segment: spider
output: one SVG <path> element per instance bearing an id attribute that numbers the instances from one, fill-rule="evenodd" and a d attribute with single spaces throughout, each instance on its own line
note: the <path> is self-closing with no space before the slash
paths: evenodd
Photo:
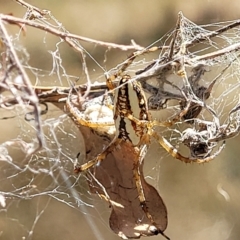
<path id="1" fill-rule="evenodd" d="M 108 201 L 110 205 L 114 210 L 110 219 L 110 227 L 123 238 L 138 238 L 143 235 L 147 236 L 151 235 L 162 234 L 166 239 L 170 239 L 164 233 L 167 226 L 167 210 L 160 196 L 154 191 L 152 185 L 148 190 L 146 186 L 149 186 L 144 179 L 142 170 L 143 160 L 152 137 L 156 139 L 163 148 L 173 157 L 186 163 L 190 163 L 194 162 L 201 163 L 208 162 L 215 158 L 218 153 L 223 149 L 221 148 L 212 155 L 208 154 L 202 157 L 203 152 L 209 153 L 206 143 L 197 142 L 193 145 L 187 144 L 191 151 L 195 153 L 193 158 L 189 158 L 182 155 L 162 136 L 153 130 L 155 126 L 169 127 L 173 125 L 187 113 L 192 102 L 188 101 L 178 115 L 170 121 L 162 122 L 152 120 L 148 107 L 146 98 L 140 83 L 136 81 L 124 73 L 127 68 L 137 56 L 147 52 L 155 51 L 157 48 L 152 48 L 145 51 L 139 51 L 134 53 L 125 61 L 120 69 L 116 73 L 107 78 L 106 83 L 109 90 L 114 92 L 113 113 L 110 107 L 105 106 L 99 109 L 99 113 L 105 112 L 111 112 L 110 120 L 105 121 L 91 120 L 86 119 L 84 114 L 74 105 L 71 91 L 67 99 L 66 105 L 72 116 L 79 125 L 92 129 L 96 132 L 105 132 L 101 128 L 115 126 L 115 132 L 113 140 L 106 146 L 102 152 L 85 163 L 81 165 L 76 164 L 75 169 L 76 173 L 84 172 L 89 174 L 89 169 L 93 180 L 92 188 L 103 198 Z M 141 210 L 138 209 L 138 213 L 144 211 L 144 216 L 137 215 L 134 219 L 136 223 L 131 228 L 129 222 L 125 223 L 115 219 L 120 213 L 116 208 L 120 205 L 132 212 L 131 207 L 127 207 L 125 203 L 121 203 L 122 199 L 114 195 L 111 189 L 115 184 L 108 181 L 107 178 L 112 174 L 109 166 L 110 162 L 114 162 L 123 178 L 127 177 L 132 180 L 131 190 L 133 185 L 137 191 L 136 195 L 140 203 Z M 151 188 L 155 194 L 161 214 L 157 217 L 155 213 L 157 210 L 152 207 L 151 197 L 148 196 Z M 187 76 L 183 65 L 179 61 L 175 64 L 173 60 L 173 65 L 178 65 L 178 75 L 186 80 Z M 122 219 L 128 218 L 128 213 L 121 209 Z M 120 79 L 117 88 L 114 81 L 116 78 Z M 98 173 L 99 166 L 103 167 L 102 173 Z M 184 140 L 191 139 L 191 135 Z M 203 138 L 196 138 L 199 142 Z M 198 149 L 203 146 L 204 150 Z M 129 227 L 133 230 L 129 232 Z M 96 182 L 99 187 L 96 187 Z"/>
<path id="2" fill-rule="evenodd" d="M 75 173 L 86 172 L 94 167 L 95 174 L 91 174 L 93 180 L 92 187 L 103 198 L 108 201 L 114 210 L 110 218 L 110 226 L 117 234 L 123 238 L 137 238 L 143 235 L 145 236 L 161 234 L 167 239 L 170 239 L 163 233 L 167 226 L 167 211 L 165 205 L 160 196 L 153 187 L 147 184 L 144 178 L 142 170 L 144 156 L 150 143 L 151 137 L 153 137 L 175 158 L 188 163 L 192 162 L 193 160 L 183 156 L 163 137 L 155 132 L 152 128 L 156 125 L 161 126 L 169 126 L 173 124 L 179 116 L 171 122 L 162 122 L 152 121 L 149 111 L 146 98 L 140 83 L 133 81 L 129 75 L 123 75 L 116 90 L 113 107 L 114 111 L 111 119 L 110 114 L 110 121 L 93 121 L 85 119 L 84 115 L 73 103 L 71 94 L 70 93 L 66 103 L 68 109 L 79 125 L 96 130 L 102 127 L 113 126 L 113 118 L 115 126 L 115 137 L 102 152 L 95 157 L 84 164 L 75 166 Z M 127 206 L 125 202 L 121 204 L 122 199 L 114 195 L 112 190 L 108 190 L 113 188 L 114 182 L 119 180 L 113 180 L 109 183 L 107 180 L 111 174 L 111 169 L 114 167 L 109 167 L 110 162 L 114 162 L 119 165 L 118 169 L 121 169 L 122 178 L 130 178 L 137 191 L 137 195 L 138 203 L 141 208 L 134 219 L 136 223 L 131 227 L 129 222 L 125 223 L 124 221 L 129 218 L 128 214 L 136 208 Z M 150 195 L 156 197 L 158 204 L 154 209 Z M 205 159 L 198 159 L 194 161 L 201 162 L 209 161 L 215 157 L 212 156 Z M 99 112 L 106 112 L 111 112 L 111 109 L 104 106 Z M 125 211 L 121 210 L 121 218 L 119 216 L 119 204 L 124 207 Z M 103 174 L 97 170 L 99 165 L 102 167 Z M 108 85 L 110 89 L 113 85 L 108 78 Z M 186 109 L 178 115 L 182 115 L 188 110 Z M 156 212 L 160 210 L 161 213 L 157 216 Z M 124 219 L 119 224 L 119 219 Z M 142 210 L 144 214 L 144 218 L 141 214 Z M 96 187 L 96 183 L 101 187 Z M 133 187 L 127 187 L 129 190 Z M 118 220 L 113 220 L 117 217 Z"/>
<path id="3" fill-rule="evenodd" d="M 138 123 L 136 116 L 141 120 L 146 122 L 150 121 L 150 116 L 148 112 L 146 99 L 142 92 L 139 84 L 130 81 L 130 76 L 126 75 L 120 81 L 120 86 L 115 94 L 114 113 L 113 118 L 115 122 L 116 132 L 114 138 L 104 151 L 95 158 L 80 166 L 75 166 L 75 172 L 85 172 L 91 168 L 95 167 L 91 185 L 92 190 L 98 192 L 101 197 L 108 201 L 113 210 L 109 221 L 112 229 L 115 232 L 121 237 L 125 239 L 130 238 L 138 238 L 141 236 L 149 236 L 158 234 L 162 234 L 166 239 L 170 239 L 163 233 L 167 226 L 167 211 L 164 203 L 156 189 L 147 183 L 144 178 L 142 169 L 143 165 L 143 161 L 148 145 L 148 139 L 147 130 L 144 125 Z M 102 126 L 97 122 L 85 120 L 83 114 L 73 105 L 70 95 L 67 101 L 67 107 L 79 124 L 95 130 Z M 104 106 L 102 114 L 106 116 L 108 111 Z M 105 126 L 112 126 L 113 122 L 109 121 Z"/>

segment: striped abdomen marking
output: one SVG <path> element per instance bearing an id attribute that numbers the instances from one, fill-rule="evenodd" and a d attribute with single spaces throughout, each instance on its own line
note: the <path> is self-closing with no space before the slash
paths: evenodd
<path id="1" fill-rule="evenodd" d="M 149 117 L 147 102 L 144 93 L 143 93 L 140 85 L 136 82 L 131 80 L 130 76 L 125 75 L 120 81 L 115 98 L 115 109 L 114 116 L 117 136 L 121 139 L 132 142 L 134 146 L 138 145 L 142 137 L 146 132 L 146 127 L 137 124 L 136 121 L 131 120 L 131 116 L 138 120 L 146 120 L 146 121 L 150 120 L 150 115 Z"/>

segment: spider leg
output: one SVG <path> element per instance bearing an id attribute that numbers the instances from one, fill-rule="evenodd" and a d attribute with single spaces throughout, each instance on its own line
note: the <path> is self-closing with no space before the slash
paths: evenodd
<path id="1" fill-rule="evenodd" d="M 193 158 L 192 159 L 184 156 L 179 153 L 177 149 L 173 146 L 162 136 L 153 131 L 152 130 L 151 134 L 159 143 L 171 156 L 183 162 L 188 163 L 205 163 L 209 162 L 215 158 L 223 149 L 225 145 L 225 141 L 214 154 L 205 158 L 201 158 L 197 159 Z"/>
<path id="2" fill-rule="evenodd" d="M 128 112 L 122 110 L 122 114 L 123 112 L 127 118 L 130 120 L 134 122 L 138 125 L 144 125 L 144 126 L 148 125 L 148 128 L 150 128 L 149 126 L 153 127 L 154 126 L 169 127 L 173 125 L 179 121 L 188 111 L 190 106 L 191 106 L 191 104 L 190 100 L 183 110 L 172 119 L 168 121 L 160 122 L 156 120 L 150 121 L 140 120 Z"/>
<path id="3" fill-rule="evenodd" d="M 171 127 L 172 126 L 180 120 L 188 111 L 191 105 L 191 101 L 188 101 L 188 102 L 182 111 L 173 117 L 174 118 L 168 121 L 163 122 L 159 122 L 155 120 L 151 122 L 153 123 L 152 124 L 155 126 Z"/>
<path id="4" fill-rule="evenodd" d="M 107 151 L 105 151 L 101 153 L 96 157 L 86 163 L 82 164 L 83 165 L 78 165 L 78 163 L 75 167 L 74 165 L 74 171 L 75 173 L 79 173 L 84 172 L 88 170 L 95 165 L 99 164 L 97 163 L 105 159 L 106 155 L 107 155 Z"/>
<path id="5" fill-rule="evenodd" d="M 128 113 L 126 113 L 126 117 L 132 121 L 139 125 L 147 126 L 148 132 L 148 133 L 144 135 L 150 136 L 149 135 L 154 137 L 165 150 L 174 158 L 186 163 L 205 163 L 209 162 L 215 158 L 223 149 L 225 145 L 225 141 L 214 154 L 205 158 L 192 158 L 186 157 L 179 153 L 179 151 L 170 143 L 162 136 L 156 133 L 153 129 L 154 126 L 162 126 L 167 127 L 172 125 L 170 124 L 174 124 L 174 122 L 168 122 L 148 121 L 140 120 L 136 118 L 132 115 Z M 184 114 L 187 110 L 187 108 L 185 108 L 185 110 L 180 113 L 179 117 L 184 115 Z M 149 139 L 149 137 L 144 137 L 143 135 L 142 140 Z M 190 105 L 191 104 L 187 105 L 190 106 Z M 177 119 L 176 117 L 175 120 Z"/>
<path id="6" fill-rule="evenodd" d="M 106 157 L 121 141 L 121 139 L 115 138 L 112 141 L 104 151 L 96 156 L 96 157 L 86 163 L 83 164 L 79 166 L 80 165 L 76 165 L 74 168 L 74 172 L 77 173 L 84 172 L 91 168 L 92 167 L 96 165 L 101 161 L 103 161 Z"/>
<path id="7" fill-rule="evenodd" d="M 153 217 L 149 211 L 147 204 L 147 200 L 146 200 L 144 191 L 141 178 L 141 171 L 140 169 L 143 163 L 144 157 L 146 153 L 147 149 L 147 145 L 143 145 L 145 146 L 142 146 L 140 151 L 138 157 L 134 159 L 133 172 L 134 178 L 138 193 L 138 197 L 140 204 L 140 205 L 146 216 L 150 221 L 152 225 L 152 227 L 154 226 L 155 228 L 152 228 L 151 231 L 152 233 L 157 235 L 159 233 L 167 239 L 170 240 L 170 238 L 164 234 L 164 232 L 160 229 L 158 228 L 156 223 L 153 219 Z"/>
<path id="8" fill-rule="evenodd" d="M 148 206 L 147 208 L 146 200 L 144 194 L 144 192 L 141 181 L 140 168 L 141 163 L 142 165 L 142 160 L 143 156 L 141 158 L 141 154 L 142 155 L 146 155 L 141 153 L 146 149 L 144 149 L 142 148 L 139 155 L 135 160 L 134 158 L 134 165 L 133 169 L 134 177 L 136 185 L 138 192 L 138 196 L 140 203 L 141 206 L 147 217 L 151 222 L 153 225 L 154 223 L 153 219 L 151 215 L 148 211 Z M 146 148 L 146 145 L 143 147 Z"/>

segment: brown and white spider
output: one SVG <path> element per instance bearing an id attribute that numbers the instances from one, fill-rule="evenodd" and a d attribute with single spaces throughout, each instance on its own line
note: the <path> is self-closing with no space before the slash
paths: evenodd
<path id="1" fill-rule="evenodd" d="M 87 152 L 91 152 L 96 144 L 96 136 L 101 138 L 105 135 L 107 138 L 107 146 L 85 164 L 75 166 L 75 173 L 83 172 L 87 173 L 91 180 L 89 184 L 92 190 L 108 201 L 113 210 L 110 219 L 110 225 L 113 231 L 123 238 L 138 238 L 141 236 L 148 236 L 157 234 L 161 234 L 168 239 L 170 239 L 163 233 L 167 226 L 167 210 L 160 196 L 157 192 L 155 188 L 146 183 L 142 170 L 144 158 L 152 136 L 156 139 L 165 150 L 175 158 L 187 163 L 196 162 L 207 162 L 213 159 L 215 155 L 206 158 L 192 159 L 183 156 L 163 137 L 154 131 L 154 126 L 163 126 L 167 127 L 172 125 L 186 113 L 190 104 L 189 103 L 178 116 L 171 121 L 165 122 L 152 121 L 145 96 L 140 84 L 127 75 L 123 75 L 119 82 L 119 86 L 115 88 L 113 109 L 115 110 L 111 116 L 112 110 L 106 106 L 102 106 L 98 108 L 91 106 L 86 109 L 83 114 L 73 102 L 73 97 L 70 92 L 66 105 L 75 120 L 80 126 L 86 141 L 87 137 Z M 130 59 L 116 75 L 106 80 L 110 90 L 113 90 L 114 86 L 113 79 L 119 76 L 133 59 Z M 106 133 L 105 128 L 113 127 L 115 124 L 115 131 L 113 139 L 109 144 L 109 137 L 111 133 Z M 85 118 L 90 113 L 95 111 L 95 120 Z M 88 137 L 93 133 L 84 134 L 90 129 L 94 131 L 93 137 Z M 180 75 L 185 77 L 185 72 Z M 101 120 L 96 119 L 97 115 Z"/>
<path id="2" fill-rule="evenodd" d="M 88 176 L 89 185 L 92 191 L 99 194 L 103 198 L 108 201 L 112 209 L 112 211 L 109 222 L 112 230 L 124 239 L 131 238 L 138 238 L 141 236 L 149 236 L 158 234 L 162 234 L 165 238 L 170 239 L 163 233 L 167 226 L 167 211 L 165 205 L 156 189 L 146 182 L 143 173 L 143 163 L 149 140 L 146 127 L 142 124 L 138 124 L 138 121 L 150 121 L 150 117 L 148 112 L 146 99 L 142 93 L 140 85 L 136 83 L 131 83 L 129 76 L 125 75 L 120 81 L 120 87 L 116 89 L 114 108 L 114 115 L 111 116 L 112 110 L 109 108 L 100 106 L 98 110 L 100 121 L 106 122 L 105 126 L 96 120 L 90 120 L 91 111 L 98 109 L 94 105 L 87 107 L 83 115 L 74 104 L 70 95 L 67 101 L 67 107 L 79 125 L 84 136 L 88 153 L 96 152 L 95 148 L 99 146 L 99 142 L 110 142 L 106 137 L 112 136 L 111 126 L 114 126 L 112 119 L 115 121 L 115 131 L 113 140 L 107 146 L 97 157 L 80 166 L 75 166 L 75 172 L 86 172 Z M 134 116 L 139 116 L 136 120 Z M 105 139 L 102 138 L 105 134 Z M 86 114 L 88 119 L 86 121 Z"/>

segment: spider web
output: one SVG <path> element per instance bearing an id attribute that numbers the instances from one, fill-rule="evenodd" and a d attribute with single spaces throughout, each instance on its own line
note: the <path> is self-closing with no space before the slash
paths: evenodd
<path id="1" fill-rule="evenodd" d="M 73 219 L 70 224 L 91 224 L 92 235 L 99 239 L 103 238 L 94 220 L 95 218 L 100 219 L 101 225 L 105 225 L 104 229 L 108 229 L 107 218 L 109 211 L 106 205 L 96 196 L 90 192 L 86 181 L 87 177 L 82 174 L 78 176 L 73 173 L 73 167 L 78 153 L 80 152 L 80 164 L 83 160 L 85 149 L 84 139 L 78 129 L 68 115 L 59 109 L 64 110 L 64 103 L 57 103 L 49 104 L 47 114 L 40 116 L 40 112 L 37 108 L 38 102 L 34 99 L 35 95 L 20 69 L 13 63 L 11 46 L 13 46 L 20 63 L 33 86 L 71 86 L 88 82 L 88 85 L 96 81 L 104 82 L 105 78 L 104 73 L 105 62 L 108 51 L 104 50 L 106 54 L 100 65 L 79 41 L 73 38 L 70 43 L 79 51 L 76 55 L 81 61 L 77 70 L 73 70 L 63 52 L 72 50 L 66 45 L 66 40 L 37 29 L 25 31 L 25 27 L 20 25 L 22 31 L 16 32 L 16 26 L 13 34 L 8 31 L 10 26 L 4 24 L 1 29 L 7 29 L 7 34 L 1 30 L 1 37 L 4 47 L 2 51 L 1 70 L 1 110 L 2 132 L 0 149 L 1 179 L 0 201 L 1 205 L 0 209 L 2 226 L 0 233 L 4 239 L 38 239 L 34 236 L 41 236 L 40 229 L 50 225 L 46 222 L 54 208 L 54 204 L 59 207 L 70 208 L 73 215 Z M 207 105 L 197 118 L 200 122 L 207 121 L 215 124 L 217 118 L 221 126 L 231 122 L 235 128 L 228 130 L 238 133 L 240 114 L 238 110 L 239 106 L 239 56 L 237 44 L 240 36 L 238 26 L 214 37 L 209 37 L 212 32 L 236 22 L 227 22 L 198 26 L 182 16 L 181 23 L 181 33 L 175 38 L 175 50 L 179 50 L 183 42 L 189 48 L 185 55 L 194 63 L 185 67 L 190 75 L 197 62 L 205 67 L 205 72 L 200 81 L 202 86 L 207 86 L 216 78 L 216 82 L 210 96 L 206 101 Z M 161 79 L 152 76 L 147 80 L 155 88 L 174 94 L 180 94 L 179 89 L 184 87 L 181 78 L 172 71 L 166 79 L 173 84 L 162 85 Z M 24 19 L 33 19 L 38 23 L 51 27 L 62 33 L 68 33 L 61 23 L 48 12 L 42 16 L 36 9 L 27 11 Z M 44 67 L 40 67 L 31 59 L 38 58 L 29 46 L 21 43 L 21 35 L 25 33 L 27 38 L 33 36 L 38 31 L 37 40 L 42 49 L 41 53 L 45 63 Z M 190 126 L 181 126 L 185 123 L 179 122 L 171 128 L 164 128 L 158 131 L 176 146 L 180 144 L 184 130 Z M 164 46 L 158 54 L 147 55 L 135 60 L 126 71 L 131 74 L 148 66 L 152 61 L 153 56 L 156 60 L 165 54 Z M 161 120 L 170 118 L 179 111 L 179 102 L 174 98 L 167 101 L 167 107 L 153 113 L 154 117 Z M 158 188 L 160 164 L 155 162 L 153 167 L 149 167 L 146 171 L 152 183 Z M 176 31 L 175 29 L 151 45 L 169 46 Z M 219 222 L 222 227 L 229 233 L 231 228 L 226 224 Z M 215 116 L 209 113 L 208 108 L 215 110 Z M 193 42 L 202 38 L 206 39 L 198 44 Z M 227 49 L 225 53 L 217 54 L 220 49 Z M 45 105 L 40 104 L 42 113 L 45 109 Z M 96 49 L 97 43 L 93 43 L 91 48 Z M 22 215 L 29 215 L 28 219 L 23 218 Z M 94 71 L 88 72 L 89 65 Z M 6 125 L 10 124 L 11 128 L 5 129 Z M 6 41 L 9 37 L 11 45 Z M 81 218 L 74 216 L 82 214 Z M 162 158 L 167 157 L 164 152 Z M 148 97 L 153 95 L 148 92 Z M 108 72 L 114 72 L 115 68 Z M 197 127 L 191 127 L 197 131 Z M 154 175 L 152 168 L 156 171 Z M 112 237 L 110 230 L 108 234 Z"/>
<path id="2" fill-rule="evenodd" d="M 42 48 L 41 57 L 46 60 L 45 68 L 40 68 L 31 62 L 30 58 L 35 54 L 20 44 L 21 35 L 34 36 L 35 32 L 29 29 L 25 33 L 25 27 L 18 32 L 8 36 L 2 31 L 2 38 L 7 47 L 3 51 L 1 88 L 3 93 L 1 101 L 1 116 L 2 126 L 8 123 L 12 127 L 7 129 L 2 128 L 3 133 L 1 139 L 1 180 L 3 188 L 1 188 L 1 218 L 4 222 L 1 226 L 1 236 L 5 239 L 31 239 L 41 237 L 39 230 L 44 225 L 48 215 L 56 204 L 63 204 L 73 209 L 69 212 L 80 212 L 84 215 L 78 219 L 78 224 L 87 222 L 91 225 L 93 236 L 98 236 L 101 240 L 101 233 L 91 217 L 97 214 L 99 219 L 103 218 L 96 207 L 99 203 L 104 214 L 106 208 L 98 198 L 94 198 L 89 192 L 85 177 L 82 175 L 77 177 L 73 172 L 73 165 L 78 152 L 85 152 L 83 141 L 79 130 L 68 116 L 57 108 L 63 109 L 64 104 L 58 103 L 57 107 L 51 104 L 47 106 L 40 104 L 40 111 L 44 111 L 48 108 L 47 114 L 39 117 L 40 112 L 32 107 L 36 103 L 31 104 L 30 97 L 34 98 L 34 93 L 28 94 L 29 86 L 23 82 L 22 72 L 18 69 L 14 69 L 9 59 L 12 53 L 9 47 L 13 47 L 24 70 L 34 86 L 73 86 L 80 76 L 82 82 L 86 82 L 86 77 L 81 68 L 81 62 L 79 62 L 79 73 L 71 74 L 66 60 L 61 52 L 64 48 L 64 41 L 58 38 L 53 39 L 46 33 L 38 35 L 39 44 Z M 37 14 L 36 21 L 64 33 L 66 31 L 58 21 L 49 13 L 46 18 L 39 16 L 38 12 L 30 9 L 23 18 L 28 19 L 30 14 Z M 79 43 L 73 41 L 79 48 L 83 49 Z M 8 37 L 11 42 L 11 46 L 7 43 Z M 27 221 L 22 215 L 29 216 Z M 88 216 L 85 220 L 84 214 Z M 39 149 L 39 145 L 44 146 Z M 71 224 L 75 224 L 73 219 Z M 8 226 L 12 226 L 10 231 Z M 39 124 L 41 128 L 37 129 Z"/>

